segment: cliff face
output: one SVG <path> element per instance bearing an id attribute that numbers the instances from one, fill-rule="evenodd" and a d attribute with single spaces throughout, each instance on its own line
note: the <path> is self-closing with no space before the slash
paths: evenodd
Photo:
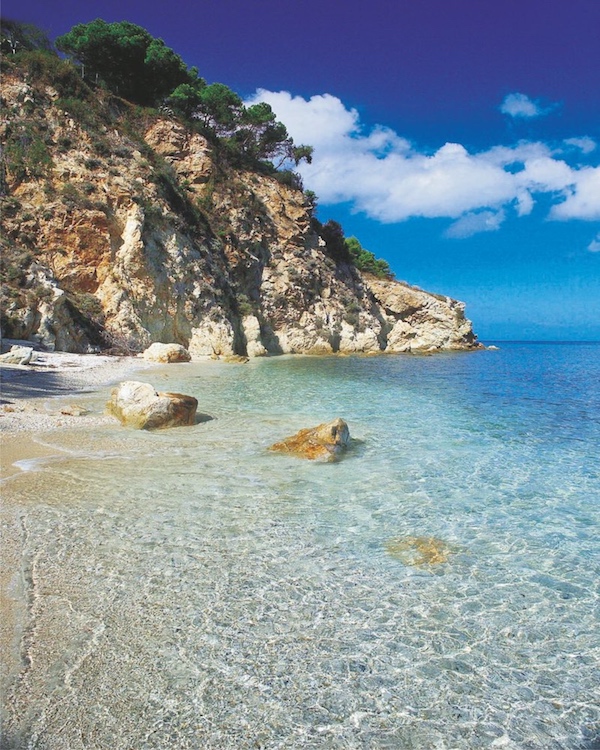
<path id="1" fill-rule="evenodd" d="M 193 355 L 404 351 L 472 348 L 478 346 L 462 304 L 397 283 L 361 275 L 353 266 L 332 260 L 311 216 L 312 207 L 302 192 L 261 173 L 230 169 L 205 138 L 166 116 L 136 116 L 135 127 L 124 103 L 95 104 L 93 119 L 53 87 L 13 70 L 5 75 L 2 83 L 4 160 L 3 336 L 35 339 L 52 348 L 80 352 L 99 347 L 140 350 L 155 341 L 183 343 Z"/>

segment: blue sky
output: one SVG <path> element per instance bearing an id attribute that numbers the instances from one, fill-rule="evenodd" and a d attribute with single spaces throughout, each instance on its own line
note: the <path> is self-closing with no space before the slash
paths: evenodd
<path id="1" fill-rule="evenodd" d="M 314 164 L 302 168 L 305 186 L 318 194 L 321 220 L 334 219 L 377 255 L 387 258 L 399 279 L 464 300 L 480 339 L 600 339 L 600 2 L 596 0 L 394 0 L 305 0 L 301 3 L 288 0 L 213 0 L 169 6 L 152 0 L 80 1 L 3 0 L 3 15 L 41 25 L 54 37 L 76 24 L 100 17 L 108 21 L 130 20 L 160 37 L 210 82 L 223 81 L 248 100 L 267 99 L 296 140 L 315 146 Z"/>

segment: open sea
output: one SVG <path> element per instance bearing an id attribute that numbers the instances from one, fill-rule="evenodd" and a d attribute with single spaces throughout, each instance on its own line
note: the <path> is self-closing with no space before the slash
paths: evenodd
<path id="1" fill-rule="evenodd" d="M 3 494 L 14 510 L 23 545 L 22 570 L 12 579 L 11 596 L 24 604 L 16 648 L 23 667 L 4 697 L 3 750 L 210 750 L 283 749 L 589 750 L 600 748 L 600 344 L 499 343 L 500 350 L 420 356 L 268 358 L 237 365 L 214 362 L 161 366 L 138 375 L 159 389 L 196 395 L 200 410 L 215 418 L 192 427 L 155 432 L 132 431 L 108 422 L 92 431 L 70 428 L 37 437 L 53 455 L 21 463 L 22 472 L 4 482 Z M 343 461 L 333 464 L 308 462 L 266 450 L 276 440 L 339 416 L 348 422 L 353 441 Z M 109 387 L 68 400 L 101 412 Z"/>

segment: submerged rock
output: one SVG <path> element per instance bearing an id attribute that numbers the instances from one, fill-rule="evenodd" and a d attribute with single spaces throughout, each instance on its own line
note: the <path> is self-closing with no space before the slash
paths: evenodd
<path id="1" fill-rule="evenodd" d="M 191 361 L 191 356 L 188 350 L 180 344 L 172 343 L 167 344 L 155 342 L 143 352 L 143 358 L 148 361 L 160 363 L 187 362 Z"/>
<path id="2" fill-rule="evenodd" d="M 272 445 L 269 450 L 277 452 L 286 453 L 311 460 L 320 459 L 326 461 L 335 461 L 348 446 L 350 439 L 348 425 L 343 419 L 338 418 L 328 423 L 324 423 L 312 428 L 303 429 L 296 434 Z"/>
<path id="3" fill-rule="evenodd" d="M 224 362 L 232 364 L 244 364 L 249 362 L 249 358 L 245 356 L 239 355 L 232 355 L 219 358 Z"/>
<path id="4" fill-rule="evenodd" d="M 429 565 L 435 565 L 447 562 L 448 558 L 452 551 L 450 547 L 446 543 L 439 539 L 432 537 L 421 537 L 408 536 L 389 540 L 384 545 L 387 553 L 393 557 L 398 559 L 405 564 L 419 567 Z"/>
<path id="5" fill-rule="evenodd" d="M 183 394 L 163 392 L 157 392 L 151 384 L 137 381 L 125 381 L 112 390 L 111 398 L 107 404 L 107 410 L 124 425 L 139 429 L 155 429 L 180 426 L 187 426 L 195 424 L 197 407 L 198 403 L 196 398 Z"/>

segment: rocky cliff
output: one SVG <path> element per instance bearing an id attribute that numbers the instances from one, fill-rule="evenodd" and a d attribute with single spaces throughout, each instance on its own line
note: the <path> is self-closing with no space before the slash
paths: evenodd
<path id="1" fill-rule="evenodd" d="M 461 303 L 398 283 L 363 275 L 351 264 L 334 259 L 318 230 L 311 203 L 302 191 L 263 173 L 232 168 L 218 147 L 167 114 L 140 110 L 107 94 L 65 91 L 66 84 L 14 65 L 5 72 L 2 83 L 3 197 L 3 336 L 36 340 L 53 349 L 85 352 L 93 349 L 141 350 L 153 342 L 178 342 L 194 355 L 408 351 L 473 348 L 478 345 Z"/>

